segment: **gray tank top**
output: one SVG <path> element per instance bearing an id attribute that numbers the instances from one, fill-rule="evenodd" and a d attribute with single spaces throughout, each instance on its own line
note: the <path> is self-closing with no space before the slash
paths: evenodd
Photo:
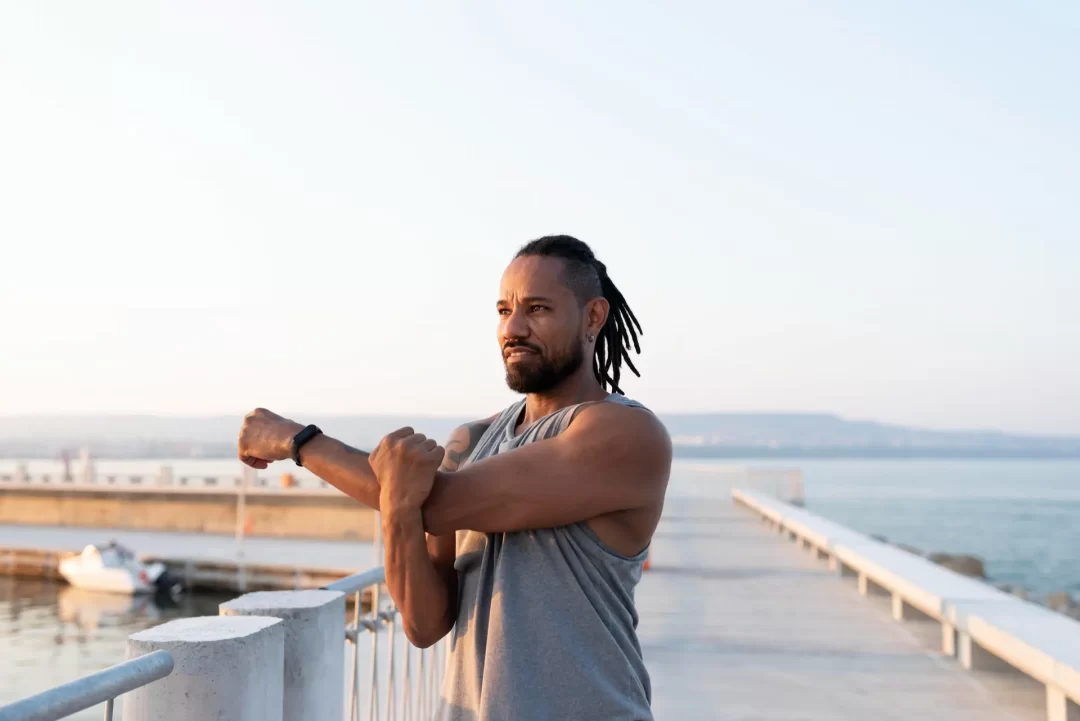
<path id="1" fill-rule="evenodd" d="M 456 532 L 456 565 L 459 581 L 459 605 L 437 719 L 449 721 L 651 721 L 651 686 L 636 633 L 638 617 L 634 604 L 634 589 L 639 581 L 648 549 L 630 558 L 606 548 L 585 521 L 563 527 L 506 533 Z M 514 431 L 525 409 L 524 399 L 502 412 L 485 433 L 465 464 L 555 436 L 567 428 L 583 404 L 564 408 L 537 421 L 515 436 Z M 607 400 L 639 408 L 643 405 L 613 393 Z"/>

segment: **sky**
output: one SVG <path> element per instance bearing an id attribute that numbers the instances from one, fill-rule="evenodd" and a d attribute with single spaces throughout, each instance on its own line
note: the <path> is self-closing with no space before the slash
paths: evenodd
<path id="1" fill-rule="evenodd" d="M 1022 433 L 1080 434 L 1080 43 L 1080 5 L 1073 2 L 598 2 L 496 3 L 0 1 L 0 414 L 120 413 L 237 414 L 261 405 L 285 413 L 489 414 L 510 403 L 495 337 L 499 275 L 521 243 L 547 233 L 569 233 L 590 243 L 644 325 L 641 377 L 623 381 L 628 394 L 663 412 L 758 411 L 824 412 L 931 428 L 993 428 Z"/>

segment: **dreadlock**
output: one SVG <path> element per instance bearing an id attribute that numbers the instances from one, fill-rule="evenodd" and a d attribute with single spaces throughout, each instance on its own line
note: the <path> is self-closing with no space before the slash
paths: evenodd
<path id="1" fill-rule="evenodd" d="M 641 352 L 638 336 L 643 334 L 641 326 L 622 294 L 609 277 L 605 265 L 597 259 L 587 244 L 571 236 L 558 235 L 543 237 L 529 242 L 518 251 L 515 257 L 536 256 L 561 258 L 564 262 L 564 280 L 581 304 L 597 297 L 603 297 L 610 306 L 609 315 L 597 338 L 593 366 L 596 377 L 601 386 L 622 394 L 619 382 L 623 362 L 636 376 L 641 377 L 630 357 L 631 344 L 637 355 Z"/>

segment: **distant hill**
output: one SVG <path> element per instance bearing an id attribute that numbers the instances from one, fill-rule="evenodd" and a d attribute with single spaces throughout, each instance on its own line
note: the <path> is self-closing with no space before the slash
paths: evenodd
<path id="1" fill-rule="evenodd" d="M 1080 457 L 1080 437 L 1014 435 L 991 430 L 936 431 L 892 425 L 871 421 L 855 421 L 828 414 L 724 413 L 723 414 L 665 415 L 664 420 L 675 442 L 686 455 L 872 456 L 923 457 L 973 456 L 1022 457 Z"/>
<path id="2" fill-rule="evenodd" d="M 661 414 L 680 456 L 695 457 L 816 457 L 1039 457 L 1080 458 L 1080 438 L 1014 435 L 993 431 L 934 431 L 866 421 L 852 421 L 828 414 L 762 413 L 712 413 L 708 414 Z M 96 416 L 0 416 L 0 457 L 16 458 L 51 457 L 86 446 L 98 457 L 232 457 L 241 419 L 235 416 L 179 417 L 123 415 Z M 436 417 L 303 415 L 334 436 L 359 447 L 370 448 L 386 433 L 407 424 L 430 436 L 442 439 L 467 418 Z"/>

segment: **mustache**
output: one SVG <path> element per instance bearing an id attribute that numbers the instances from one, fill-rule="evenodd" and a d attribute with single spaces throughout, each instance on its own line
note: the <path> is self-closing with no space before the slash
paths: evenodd
<path id="1" fill-rule="evenodd" d="M 542 352 L 539 348 L 529 343 L 518 341 L 509 341 L 503 345 L 503 353 L 515 348 L 524 348 L 537 353 Z"/>

